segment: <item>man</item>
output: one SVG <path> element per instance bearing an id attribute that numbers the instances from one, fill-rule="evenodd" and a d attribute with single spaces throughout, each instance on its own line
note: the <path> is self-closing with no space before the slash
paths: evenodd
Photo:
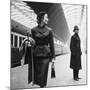
<path id="1" fill-rule="evenodd" d="M 74 34 L 71 38 L 70 47 L 71 55 L 70 68 L 74 69 L 73 70 L 73 78 L 76 82 L 77 81 L 80 79 L 79 76 L 79 71 L 81 68 L 81 56 L 82 52 L 81 54 L 80 40 L 78 33 L 79 33 L 79 29 L 77 25 L 75 25 L 74 27 L 74 31 L 73 29 Z"/>
<path id="2" fill-rule="evenodd" d="M 35 42 L 33 38 L 31 36 L 28 30 L 27 33 L 26 31 L 27 36 L 23 41 L 19 49 L 20 52 L 22 57 L 21 62 L 22 67 L 23 65 L 28 63 L 31 59 L 31 55 L 30 57 L 31 53 L 31 46 L 34 46 Z"/>

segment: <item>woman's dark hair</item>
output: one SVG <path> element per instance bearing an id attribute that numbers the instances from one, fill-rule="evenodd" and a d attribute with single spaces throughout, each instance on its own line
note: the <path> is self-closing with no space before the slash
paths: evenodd
<path id="1" fill-rule="evenodd" d="M 45 14 L 48 14 L 45 12 L 40 12 L 37 16 L 37 22 L 40 23 L 41 23 L 42 19 L 43 19 Z"/>

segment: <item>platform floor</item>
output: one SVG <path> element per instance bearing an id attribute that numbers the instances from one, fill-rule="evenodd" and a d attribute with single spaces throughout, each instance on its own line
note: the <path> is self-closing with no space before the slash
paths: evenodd
<path id="1" fill-rule="evenodd" d="M 86 85 L 87 83 L 87 72 L 86 68 L 87 70 L 87 66 L 86 59 L 87 61 L 86 57 L 86 54 L 82 54 L 82 70 L 80 70 L 80 75 L 81 79 L 79 81 L 75 81 L 73 80 L 73 76 L 72 71 L 73 73 L 72 69 L 69 68 L 70 64 L 70 54 L 64 54 L 66 55 L 57 56 L 56 58 L 55 65 L 56 77 L 55 79 L 51 79 L 51 64 L 50 62 L 49 69 L 48 78 L 47 85 L 46 87 L 61 86 L 67 86 L 82 85 Z M 12 89 L 16 89 L 18 88 L 20 89 L 25 88 L 23 89 L 28 88 L 39 88 L 39 86 L 37 85 L 33 85 L 32 87 L 32 83 L 30 84 L 28 84 L 28 79 L 27 81 L 28 77 L 27 79 L 28 75 L 28 65 L 24 65 L 23 69 L 21 66 L 13 68 L 11 68 L 11 87 Z"/>

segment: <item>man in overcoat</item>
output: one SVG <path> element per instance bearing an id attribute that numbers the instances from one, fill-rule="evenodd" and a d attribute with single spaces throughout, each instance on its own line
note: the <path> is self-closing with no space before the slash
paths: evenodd
<path id="1" fill-rule="evenodd" d="M 70 64 L 70 68 L 73 69 L 73 78 L 76 82 L 77 81 L 80 79 L 79 76 L 79 70 L 82 68 L 81 63 L 81 53 L 82 55 L 80 44 L 80 38 L 78 34 L 79 33 L 79 29 L 77 25 L 75 25 L 74 28 L 73 33 L 74 31 L 74 34 L 71 38 L 70 46 L 71 56 Z"/>

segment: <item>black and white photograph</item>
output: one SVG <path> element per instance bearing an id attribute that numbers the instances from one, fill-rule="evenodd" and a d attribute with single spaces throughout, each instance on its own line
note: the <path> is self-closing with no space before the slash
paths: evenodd
<path id="1" fill-rule="evenodd" d="M 11 26 L 10 35 L 10 48 L 11 52 L 10 69 L 10 87 L 12 90 L 19 89 L 23 89 L 42 88 L 60 87 L 69 86 L 76 86 L 87 85 L 87 5 L 81 4 L 62 3 L 38 2 L 34 1 L 18 0 L 11 0 L 10 3 L 10 28 Z"/>

